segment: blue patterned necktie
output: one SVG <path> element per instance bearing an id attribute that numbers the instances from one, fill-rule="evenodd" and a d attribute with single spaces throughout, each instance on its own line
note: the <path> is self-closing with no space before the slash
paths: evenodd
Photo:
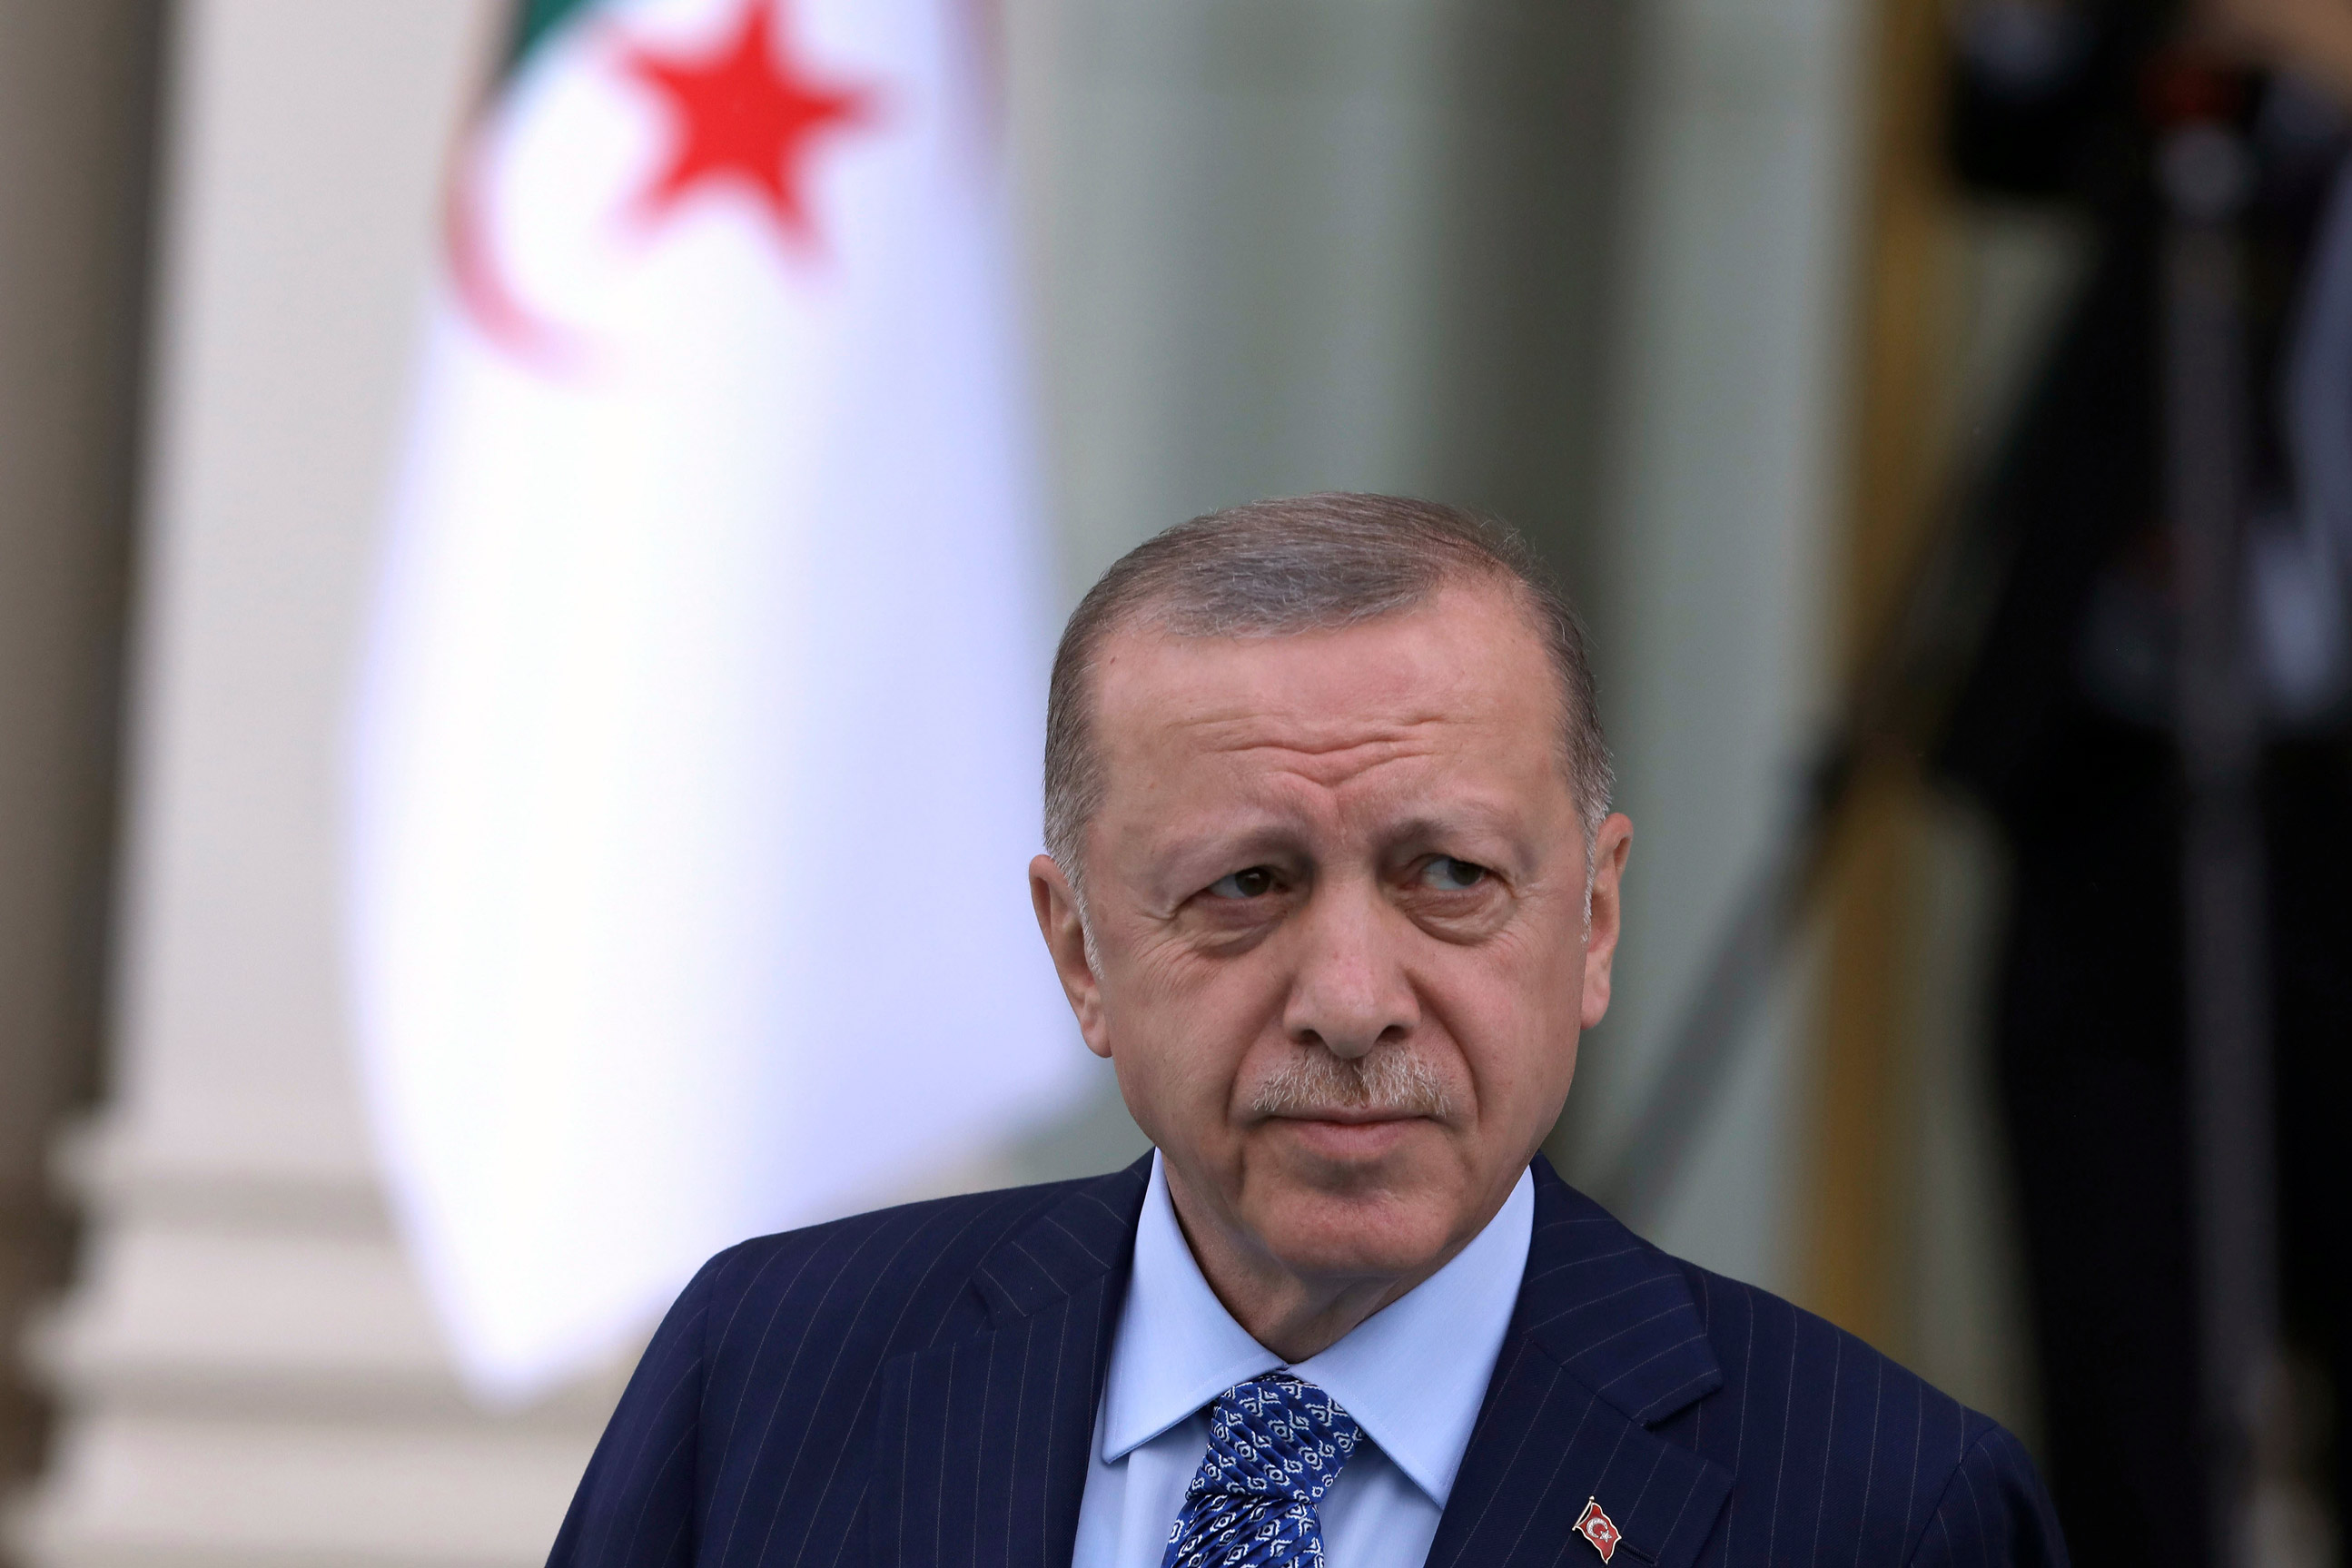
<path id="1" fill-rule="evenodd" d="M 1275 1563 L 1325 1568 L 1322 1526 L 1317 1507 L 1361 1440 L 1358 1423 L 1324 1391 L 1288 1374 L 1271 1374 L 1236 1385 L 1216 1397 L 1210 1405 L 1210 1439 L 1202 1464 L 1188 1485 L 1183 1506 L 1171 1529 L 1161 1568 L 1255 1568 Z"/>

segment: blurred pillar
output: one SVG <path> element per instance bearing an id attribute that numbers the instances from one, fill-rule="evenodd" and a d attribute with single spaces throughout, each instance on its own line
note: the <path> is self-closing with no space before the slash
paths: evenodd
<path id="1" fill-rule="evenodd" d="M 1826 670 L 1827 565 L 1841 479 L 1841 395 L 1847 382 L 1852 165 L 1864 142 L 1854 125 L 1853 47 L 1861 0 L 1657 0 L 1636 9 L 1628 149 L 1618 223 L 1624 247 L 1611 299 L 1610 476 L 1598 586 L 1587 598 L 1597 635 L 1602 705 L 1620 761 L 1620 801 L 1636 824 L 1612 1014 L 1586 1040 L 1565 1125 L 1550 1145 L 1573 1180 L 1604 1170 L 1654 1083 L 1721 925 L 1785 829 Z M 1745 1026 L 1691 1154 L 1656 1214 L 1633 1217 L 1661 1246 L 1784 1293 L 1801 1290 L 1807 1066 L 1798 1008 L 1810 976 L 1802 964 Z"/>
<path id="2" fill-rule="evenodd" d="M 1323 488 L 1402 491 L 1496 510 L 1514 519 L 1573 571 L 1587 565 L 1600 511 L 1628 12 L 1615 0 L 1013 0 L 1015 110 L 1027 183 L 1057 504 L 1064 524 L 1070 601 L 1123 550 L 1162 527 L 1223 504 Z"/>
<path id="3" fill-rule="evenodd" d="M 503 7 L 493 0 L 198 0 L 173 11 L 146 476 L 142 487 L 127 812 L 106 1101 L 65 1157 L 88 1226 L 71 1292 L 31 1342 L 61 1407 L 50 1469 L 9 1521 L 12 1549 L 37 1565 L 527 1564 L 541 1561 L 614 1390 L 597 1385 L 500 1420 L 465 1405 L 377 1196 L 344 1037 L 336 894 L 341 713 L 425 282 L 440 163 Z"/>
<path id="4" fill-rule="evenodd" d="M 131 503 L 151 131 L 159 6 L 151 0 L 0 0 L 0 1334 L 14 1346 L 30 1300 L 58 1284 L 68 1228 L 46 1181 L 47 1152 L 62 1115 L 89 1094 L 98 1072 L 123 593 Z M 24 1476 L 37 1454 L 41 1411 L 10 1355 L 0 1376 L 0 1485 Z"/>
<path id="5" fill-rule="evenodd" d="M 1856 291 L 1847 531 L 1837 577 L 1838 667 L 1849 680 L 1861 671 L 1898 609 L 1949 482 L 1958 298 L 1958 231 L 1944 171 L 1942 87 L 1949 18 L 1939 0 L 1875 0 L 1869 12 L 1863 146 L 1867 150 Z M 1916 1142 L 1910 1007 L 1924 907 L 1921 782 L 1916 757 L 1880 754 L 1865 758 L 1835 842 L 1825 901 L 1829 930 L 1821 1005 L 1820 1085 L 1813 1134 L 1807 1304 L 1873 1343 L 1901 1355 L 1908 1322 L 1909 1227 Z"/>

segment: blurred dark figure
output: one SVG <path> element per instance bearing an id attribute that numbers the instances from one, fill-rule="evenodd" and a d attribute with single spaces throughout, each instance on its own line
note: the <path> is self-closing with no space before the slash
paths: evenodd
<path id="1" fill-rule="evenodd" d="M 2025 1212 L 2044 1388 L 2049 1472 L 2077 1563 L 2187 1564 L 2205 1559 L 2183 1013 L 2182 777 L 2171 732 L 2177 615 L 2169 573 L 2161 430 L 2160 203 L 2150 64 L 2187 36 L 2230 47 L 2247 66 L 2236 114 L 2255 162 L 2245 214 L 2252 457 L 2247 616 L 2267 697 L 2262 803 L 2268 880 L 2284 1284 L 2288 1340 L 2346 1396 L 2352 1082 L 2352 0 L 2233 0 L 2209 12 L 2135 0 L 1981 0 L 1963 16 L 1952 146 L 1960 178 L 1979 194 L 2076 204 L 2097 225 L 2097 253 L 2087 282 L 2005 444 L 1983 514 L 2004 545 L 1998 609 L 1941 746 L 1941 765 L 1991 806 L 2013 848 L 2016 870 L 1998 1012 L 1999 1074 Z M 2347 1444 L 2322 1437 L 2319 1483 L 2345 1519 Z"/>

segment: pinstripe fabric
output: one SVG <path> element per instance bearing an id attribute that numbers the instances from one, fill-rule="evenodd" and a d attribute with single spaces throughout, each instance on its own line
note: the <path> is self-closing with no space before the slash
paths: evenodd
<path id="1" fill-rule="evenodd" d="M 1638 1563 L 1735 1565 L 2064 1564 L 2056 1520 L 2030 1461 L 2010 1435 L 1838 1329 L 1770 1295 L 1670 1258 L 1639 1239 L 1538 1162 L 1535 1240 L 1511 1335 L 1430 1558 L 1433 1568 L 1598 1562 L 1568 1531 L 1591 1496 L 1623 1531 L 1622 1550 Z"/>
<path id="2" fill-rule="evenodd" d="M 1146 1162 L 1104 1178 L 916 1205 L 740 1245 L 707 1264 L 658 1331 L 589 1468 L 551 1558 L 551 1568 L 1060 1568 L 1070 1560 L 1092 1427 L 1149 1168 Z M 1599 1561 L 1570 1528 L 1590 1497 L 1609 1512 L 1635 1566 L 2063 1564 L 2057 1528 L 2032 1465 L 2011 1437 L 1837 1330 L 1769 1295 L 1668 1258 L 1634 1237 L 1538 1161 L 1534 1242 L 1511 1330 L 1429 1558 L 1433 1568 L 1519 1568 Z"/>

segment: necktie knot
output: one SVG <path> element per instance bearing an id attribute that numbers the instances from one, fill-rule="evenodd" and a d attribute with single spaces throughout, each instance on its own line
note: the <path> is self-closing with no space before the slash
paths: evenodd
<path id="1" fill-rule="evenodd" d="M 1356 1421 L 1322 1389 L 1284 1372 L 1247 1380 L 1220 1394 L 1210 1405 L 1210 1438 L 1202 1464 L 1188 1485 L 1184 1506 L 1171 1531 L 1162 1568 L 1255 1568 L 1281 1563 L 1323 1568 L 1325 1559 L 1318 1505 L 1354 1452 L 1362 1436 Z"/>

